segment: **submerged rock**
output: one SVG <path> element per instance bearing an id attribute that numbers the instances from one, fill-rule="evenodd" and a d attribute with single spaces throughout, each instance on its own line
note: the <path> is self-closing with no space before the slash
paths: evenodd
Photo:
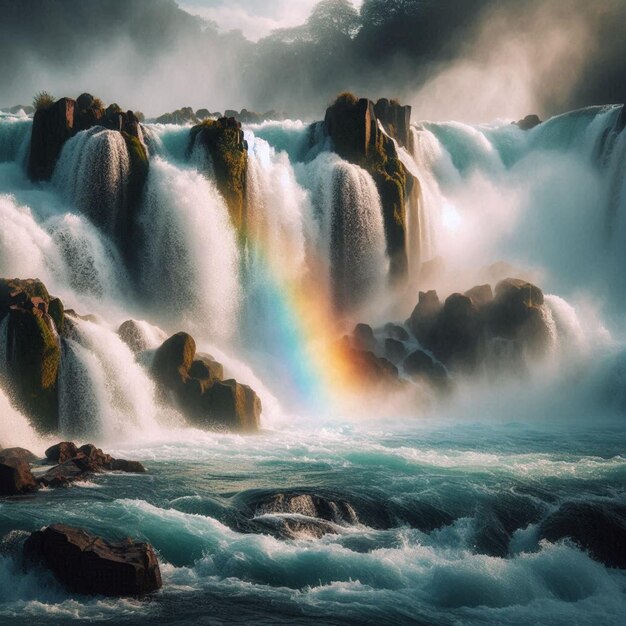
<path id="1" fill-rule="evenodd" d="M 53 572 L 59 581 L 73 592 L 91 595 L 122 596 L 143 596 L 160 588 L 162 583 L 159 565 L 155 552 L 150 544 L 142 542 L 134 542 L 130 539 L 120 542 L 109 542 L 82 529 L 56 524 L 32 533 L 24 545 L 24 559 L 29 564 L 42 564 Z"/>

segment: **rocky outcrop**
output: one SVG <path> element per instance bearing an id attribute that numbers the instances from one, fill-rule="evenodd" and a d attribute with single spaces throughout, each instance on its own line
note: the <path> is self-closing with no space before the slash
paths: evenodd
<path id="1" fill-rule="evenodd" d="M 45 452 L 46 459 L 50 462 L 60 464 L 75 457 L 78 453 L 78 450 L 76 446 L 73 442 L 60 442 L 48 448 Z"/>
<path id="2" fill-rule="evenodd" d="M 160 570 L 156 555 L 151 545 L 143 542 L 135 542 L 129 539 L 116 543 L 107 541 L 84 530 L 64 525 L 56 524 L 32 533 L 24 545 L 24 559 L 27 564 L 40 564 L 52 571 L 58 580 L 72 592 L 91 595 L 122 596 L 143 596 L 159 589 L 162 585 Z"/>
<path id="3" fill-rule="evenodd" d="M 223 380 L 223 367 L 208 354 L 196 354 L 196 343 L 188 333 L 179 332 L 168 339 L 156 350 L 152 366 L 152 374 L 164 400 L 170 401 L 173 405 L 182 410 L 190 423 L 205 428 L 222 428 L 243 432 L 252 432 L 258 430 L 262 408 L 260 399 L 251 388 L 232 379 Z"/>
<path id="4" fill-rule="evenodd" d="M 493 362 L 497 365 L 509 366 L 520 363 L 521 358 L 513 358 L 514 355 L 535 357 L 544 353 L 552 340 L 543 305 L 543 293 L 539 288 L 523 280 L 509 278 L 497 283 L 494 297 L 489 285 L 476 286 L 464 294 L 456 293 L 449 296 L 442 306 L 435 291 L 420 292 L 418 303 L 406 324 L 421 345 L 432 352 L 436 358 L 452 370 L 473 372 L 480 364 Z"/>
<path id="5" fill-rule="evenodd" d="M 366 99 L 358 99 L 351 94 L 341 94 L 327 110 L 324 121 L 324 131 L 332 139 L 335 152 L 344 159 L 366 169 L 374 179 L 380 196 L 382 206 L 388 255 L 390 259 L 390 272 L 392 277 L 400 278 L 406 275 L 408 265 L 406 247 L 406 217 L 405 200 L 416 182 L 406 170 L 399 159 L 393 140 L 379 129 L 374 103 Z"/>
<path id="6" fill-rule="evenodd" d="M 0 496 L 20 495 L 34 491 L 39 487 L 31 471 L 29 462 L 18 457 L 4 456 L 0 455 Z"/>
<path id="7" fill-rule="evenodd" d="M 233 117 L 224 117 L 217 120 L 206 120 L 191 129 L 188 150 L 189 155 L 195 150 L 201 150 L 203 155 L 202 162 L 205 174 L 215 179 L 218 189 L 224 198 L 228 207 L 230 216 L 233 223 L 242 234 L 245 229 L 245 195 L 247 171 L 247 147 L 241 126 Z"/>
<path id="8" fill-rule="evenodd" d="M 172 112 L 164 114 L 155 119 L 155 123 L 166 124 L 174 124 L 178 125 L 193 124 L 197 124 L 199 121 L 199 116 L 196 115 L 191 107 L 183 107 Z"/>
<path id="9" fill-rule="evenodd" d="M 143 332 L 135 320 L 127 320 L 121 324 L 117 331 L 118 335 L 129 347 L 133 353 L 138 353 L 147 349 L 148 345 Z"/>
<path id="10" fill-rule="evenodd" d="M 542 123 L 538 115 L 534 114 L 529 114 L 522 119 L 512 123 L 516 125 L 522 130 L 530 130 L 536 126 Z"/>
<path id="11" fill-rule="evenodd" d="M 346 383 L 365 390 L 378 388 L 395 389 L 401 386 L 398 369 L 395 365 L 386 358 L 377 356 L 373 351 L 362 348 L 361 342 L 353 337 L 344 336 L 337 344 L 338 351 L 345 368 L 343 374 L 347 376 Z"/>
<path id="12" fill-rule="evenodd" d="M 58 425 L 58 374 L 61 356 L 60 340 L 55 321 L 49 311 L 50 297 L 44 285 L 39 280 L 0 279 L 0 320 L 8 316 L 7 335 L 7 371 L 16 402 L 20 408 L 31 417 L 37 427 L 43 431 L 53 431 Z M 62 320 L 62 304 L 59 300 L 52 309 L 58 321 Z"/>
<path id="13" fill-rule="evenodd" d="M 374 111 L 377 118 L 382 124 L 386 132 L 392 137 L 397 140 L 400 145 L 410 149 L 411 135 L 410 129 L 411 105 L 402 106 L 398 101 L 392 99 L 391 101 L 384 98 L 378 100 L 374 106 Z"/>
<path id="14" fill-rule="evenodd" d="M 415 350 L 404 360 L 403 367 L 405 374 L 411 378 L 424 378 L 434 383 L 441 384 L 447 380 L 447 373 L 445 369 L 441 364 L 434 361 L 431 356 L 420 350 Z"/>

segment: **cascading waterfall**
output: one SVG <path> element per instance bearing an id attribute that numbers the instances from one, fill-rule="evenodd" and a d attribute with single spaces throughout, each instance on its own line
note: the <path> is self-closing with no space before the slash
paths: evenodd
<path id="1" fill-rule="evenodd" d="M 195 329 L 215 337 L 228 337 L 235 328 L 240 296 L 238 273 L 239 256 L 234 229 L 231 223 L 226 206 L 214 184 L 193 169 L 178 167 L 158 157 L 152 159 L 139 220 L 140 237 L 139 270 L 141 288 L 160 313 L 174 320 L 185 319 L 191 330 Z"/>
<path id="2" fill-rule="evenodd" d="M 32 126 L 32 120 L 28 118 L 17 116 L 5 116 L 0 113 L 0 163 L 14 161 L 23 166 L 26 162 L 30 140 L 30 134 Z"/>
<path id="3" fill-rule="evenodd" d="M 119 225 L 124 207 L 127 183 L 130 171 L 130 160 L 125 141 L 121 133 L 96 126 L 88 130 L 82 131 L 65 143 L 54 172 L 53 184 L 70 204 L 90 218 L 92 222 L 110 234 L 114 234 Z"/>
<path id="4" fill-rule="evenodd" d="M 320 233 L 319 248 L 323 251 L 321 263 L 326 264 L 328 276 L 335 302 L 341 307 L 351 307 L 378 293 L 385 283 L 389 265 L 387 257 L 381 203 L 374 181 L 366 171 L 341 159 L 335 153 L 323 152 L 310 163 L 305 165 L 307 184 L 312 193 L 315 216 L 319 224 Z"/>

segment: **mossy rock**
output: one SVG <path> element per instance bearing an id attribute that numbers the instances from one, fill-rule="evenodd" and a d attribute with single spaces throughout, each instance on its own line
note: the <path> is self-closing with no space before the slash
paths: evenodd
<path id="1" fill-rule="evenodd" d="M 50 296 L 45 285 L 39 279 L 12 279 L 2 278 L 0 281 L 0 319 L 8 313 L 10 305 L 22 302 L 30 298 L 37 297 L 43 299 L 47 304 L 50 300 Z"/>
<path id="2" fill-rule="evenodd" d="M 46 432 L 54 430 L 58 427 L 58 391 L 57 386 L 61 355 L 60 343 L 50 316 L 36 309 L 31 310 L 12 308 L 9 314 L 7 364 L 10 377 L 19 403 L 27 414 L 31 417 L 39 430 Z"/>
<path id="3" fill-rule="evenodd" d="M 217 120 L 206 120 L 191 129 L 188 153 L 192 151 L 197 139 L 210 157 L 217 186 L 225 200 L 233 223 L 242 234 L 245 229 L 245 195 L 248 159 L 246 146 L 240 124 L 232 118 L 221 118 Z"/>
<path id="4" fill-rule="evenodd" d="M 49 301 L 48 306 L 48 313 L 54 322 L 58 333 L 62 335 L 64 331 L 64 323 L 65 319 L 64 309 L 62 301 L 58 298 L 54 298 Z"/>
<path id="5" fill-rule="evenodd" d="M 335 151 L 342 158 L 363 168 L 370 173 L 376 184 L 381 200 L 391 275 L 396 278 L 405 276 L 408 268 L 406 245 L 407 222 L 405 204 L 410 177 L 399 158 L 393 141 L 379 130 L 373 103 L 366 99 L 358 99 L 350 93 L 340 95 L 326 113 L 324 124 L 326 133 L 331 137 Z"/>

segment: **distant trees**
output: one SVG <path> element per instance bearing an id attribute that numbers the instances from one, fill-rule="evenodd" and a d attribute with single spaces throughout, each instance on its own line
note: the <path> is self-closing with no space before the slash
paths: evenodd
<path id="1" fill-rule="evenodd" d="M 348 0 L 323 0 L 315 5 L 307 21 L 307 25 L 314 40 L 325 41 L 341 36 L 352 38 L 358 31 L 361 23 L 359 14 L 352 3 Z"/>

